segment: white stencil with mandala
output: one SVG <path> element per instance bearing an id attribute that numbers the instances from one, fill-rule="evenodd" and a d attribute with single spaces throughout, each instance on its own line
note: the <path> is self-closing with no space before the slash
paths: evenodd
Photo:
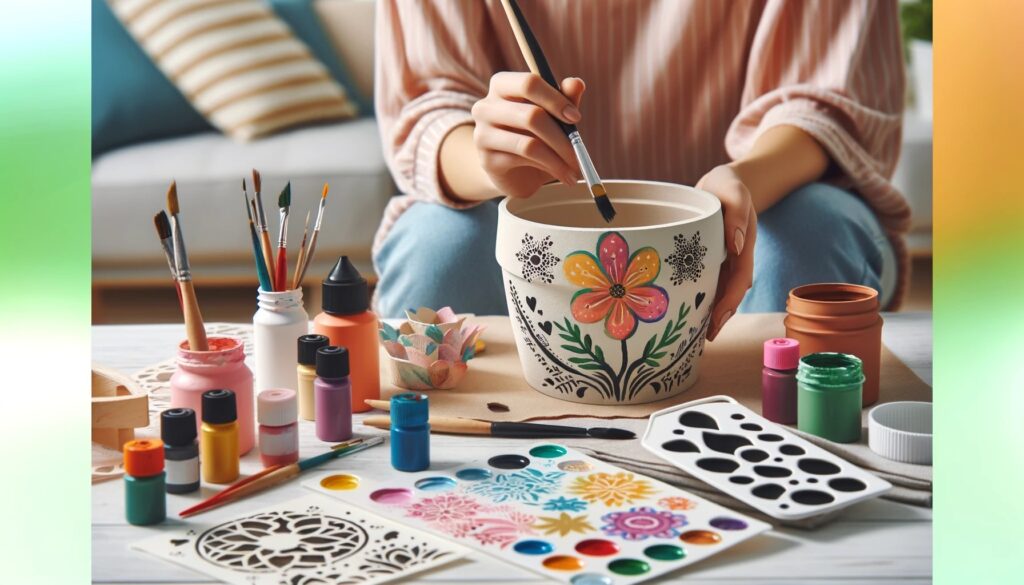
<path id="1" fill-rule="evenodd" d="M 460 546 L 376 516 L 329 498 L 313 494 L 269 508 L 248 513 L 224 522 L 189 526 L 186 530 L 167 527 L 160 535 L 138 543 L 132 547 L 223 581 L 243 585 L 326 585 L 382 583 L 447 563 L 465 555 L 468 551 Z"/>

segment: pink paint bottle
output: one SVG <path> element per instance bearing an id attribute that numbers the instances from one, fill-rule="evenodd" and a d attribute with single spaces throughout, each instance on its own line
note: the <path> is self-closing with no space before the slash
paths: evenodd
<path id="1" fill-rule="evenodd" d="M 170 408 L 192 408 L 197 414 L 197 427 L 202 425 L 202 394 L 208 390 L 227 389 L 233 391 L 236 397 L 237 419 L 239 426 L 239 453 L 244 455 L 253 448 L 255 441 L 255 415 L 253 391 L 253 374 L 245 364 L 244 344 L 241 339 L 232 337 L 209 337 L 209 351 L 190 351 L 187 340 L 179 344 L 176 370 L 170 381 Z"/>
<path id="2" fill-rule="evenodd" d="M 346 348 L 337 346 L 326 346 L 318 349 L 316 356 L 316 370 L 317 376 L 314 383 L 316 422 L 316 434 L 321 441 L 332 442 L 346 441 L 352 437 L 352 387 L 349 376 L 349 356 Z"/>
<path id="3" fill-rule="evenodd" d="M 287 465 L 298 461 L 298 412 L 296 391 L 289 389 L 270 389 L 260 392 L 257 398 L 257 414 L 259 425 L 258 437 L 260 457 L 264 466 Z"/>
<path id="4" fill-rule="evenodd" d="M 787 338 L 775 338 L 764 341 L 763 348 L 762 392 L 762 416 L 771 421 L 782 424 L 795 424 L 797 420 L 797 385 L 796 374 L 800 359 L 800 345 L 796 340 Z"/>

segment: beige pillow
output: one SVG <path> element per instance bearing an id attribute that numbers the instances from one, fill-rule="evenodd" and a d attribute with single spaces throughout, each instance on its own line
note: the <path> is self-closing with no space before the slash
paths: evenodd
<path id="1" fill-rule="evenodd" d="M 357 108 L 349 99 L 343 87 L 332 78 L 327 70 L 262 0 L 107 0 L 114 12 L 144 50 L 198 111 L 213 125 L 232 137 L 244 141 L 295 126 L 356 116 Z"/>

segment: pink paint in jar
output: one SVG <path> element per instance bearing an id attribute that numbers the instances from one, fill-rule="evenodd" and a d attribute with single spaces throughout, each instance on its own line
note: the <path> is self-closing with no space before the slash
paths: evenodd
<path id="1" fill-rule="evenodd" d="M 796 340 L 787 338 L 772 338 L 763 343 L 762 395 L 762 416 L 771 421 L 782 424 L 795 424 L 797 420 L 797 385 L 796 374 L 800 359 L 800 345 Z"/>
<path id="2" fill-rule="evenodd" d="M 244 344 L 241 339 L 232 337 L 209 337 L 209 351 L 190 351 L 187 339 L 178 345 L 177 367 L 170 381 L 170 408 L 192 408 L 197 414 L 196 419 L 198 424 L 202 419 L 202 394 L 208 390 L 227 389 L 233 391 L 236 397 L 237 419 L 239 426 L 239 453 L 243 455 L 251 450 L 255 443 L 255 415 L 253 391 L 253 374 L 245 364 Z"/>
<path id="3" fill-rule="evenodd" d="M 289 389 L 266 389 L 257 395 L 257 416 L 259 424 L 258 441 L 261 461 L 265 467 L 295 463 L 299 459 L 298 422 L 298 408 L 296 391 Z"/>

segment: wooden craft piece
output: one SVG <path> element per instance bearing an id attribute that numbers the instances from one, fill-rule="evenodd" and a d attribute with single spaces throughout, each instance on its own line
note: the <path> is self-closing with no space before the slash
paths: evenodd
<path id="1" fill-rule="evenodd" d="M 91 420 L 92 432 L 92 441 L 114 450 L 120 450 L 125 442 L 134 439 L 134 428 L 145 427 L 149 424 L 148 397 L 140 387 L 129 377 L 115 370 L 93 363 L 92 370 L 92 416 Z"/>

